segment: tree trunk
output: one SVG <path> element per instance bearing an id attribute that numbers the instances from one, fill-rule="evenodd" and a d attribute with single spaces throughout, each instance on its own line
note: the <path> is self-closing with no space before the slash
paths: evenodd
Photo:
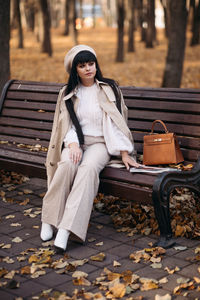
<path id="1" fill-rule="evenodd" d="M 72 38 L 75 45 L 78 44 L 78 33 L 76 27 L 76 0 L 68 0 L 69 2 L 69 32 Z"/>
<path id="2" fill-rule="evenodd" d="M 47 0 L 40 0 L 40 6 L 42 14 L 43 22 L 43 38 L 41 48 L 41 52 L 46 53 L 48 53 L 49 56 L 52 56 L 51 36 L 50 33 L 50 14 L 48 8 L 48 4 Z"/>
<path id="3" fill-rule="evenodd" d="M 164 73 L 162 87 L 180 87 L 183 67 L 185 49 L 186 35 L 187 12 L 186 5 L 186 0 L 169 0 L 167 4 L 168 6 L 170 17 L 169 43 L 168 48 L 168 52 L 166 60 L 166 64 Z"/>
<path id="4" fill-rule="evenodd" d="M 21 21 L 20 4 L 20 0 L 14 0 L 13 3 L 13 19 L 15 26 L 13 27 L 16 27 L 18 31 L 18 48 L 22 48 L 24 47 L 23 44 L 23 34 Z"/>
<path id="5" fill-rule="evenodd" d="M 80 18 L 81 28 L 82 28 L 84 24 L 83 19 L 83 0 L 78 1 L 80 2 Z"/>
<path id="6" fill-rule="evenodd" d="M 95 13 L 96 0 L 92 0 L 92 14 L 93 24 L 93 28 L 97 27 L 96 26 L 96 11 Z"/>
<path id="7" fill-rule="evenodd" d="M 2 90 L 5 83 L 9 80 L 10 76 L 10 50 L 9 46 L 10 34 L 10 0 L 4 1 L 6 0 L 0 0 L 0 8 L 1 6 L 0 13 L 0 26 L 1 30 L 0 39 L 0 71 L 1 69 L 0 76 L 0 94 Z"/>
<path id="8" fill-rule="evenodd" d="M 122 0 L 117 0 L 117 22 L 118 26 L 117 33 L 117 49 L 116 62 L 123 62 L 124 60 L 124 26 L 125 12 L 124 1 Z"/>
<path id="9" fill-rule="evenodd" d="M 149 48 L 153 48 L 153 43 L 155 39 L 155 0 L 148 0 L 147 5 L 147 22 L 146 39 L 146 47 Z"/>
<path id="10" fill-rule="evenodd" d="M 68 36 L 69 34 L 69 10 L 70 0 L 65 0 L 65 22 L 64 35 Z"/>
<path id="11" fill-rule="evenodd" d="M 24 6 L 25 18 L 27 29 L 33 32 L 34 31 L 35 23 L 35 8 L 33 3 L 24 2 Z"/>
<path id="12" fill-rule="evenodd" d="M 134 52 L 135 50 L 134 36 L 135 26 L 135 0 L 128 0 L 128 6 L 129 18 L 128 16 L 129 21 L 128 32 L 128 52 Z"/>
<path id="13" fill-rule="evenodd" d="M 164 15 L 165 30 L 165 35 L 168 39 L 169 35 L 169 20 L 167 12 L 166 1 L 162 0 L 160 0 L 161 3 L 163 7 Z"/>
<path id="14" fill-rule="evenodd" d="M 192 33 L 192 37 L 190 45 L 193 46 L 198 45 L 200 42 L 200 0 L 199 0 L 197 5 L 195 2 L 197 1 L 193 1 L 193 18 Z"/>

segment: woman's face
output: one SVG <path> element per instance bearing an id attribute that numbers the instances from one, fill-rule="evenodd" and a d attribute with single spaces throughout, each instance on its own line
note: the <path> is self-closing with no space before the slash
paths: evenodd
<path id="1" fill-rule="evenodd" d="M 94 83 L 94 79 L 96 74 L 96 63 L 91 61 L 92 62 L 80 63 L 76 67 L 78 75 L 83 85 L 92 85 Z"/>

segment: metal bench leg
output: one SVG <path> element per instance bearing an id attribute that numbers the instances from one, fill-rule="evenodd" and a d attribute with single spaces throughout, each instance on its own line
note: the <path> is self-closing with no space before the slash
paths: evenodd
<path id="1" fill-rule="evenodd" d="M 155 214 L 159 227 L 160 232 L 160 236 L 159 240 L 155 244 L 155 246 L 159 246 L 164 248 L 168 248 L 172 247 L 175 243 L 173 236 L 171 225 L 169 205 L 169 200 L 170 194 L 174 188 L 179 187 L 184 187 L 188 188 L 195 193 L 200 196 L 200 158 L 194 168 L 190 171 L 185 171 L 165 172 L 156 178 L 153 188 L 152 198 L 154 207 Z"/>

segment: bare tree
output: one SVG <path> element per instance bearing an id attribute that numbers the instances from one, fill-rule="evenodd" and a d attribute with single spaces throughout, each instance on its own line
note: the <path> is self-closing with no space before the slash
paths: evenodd
<path id="1" fill-rule="evenodd" d="M 185 49 L 186 35 L 187 12 L 186 5 L 186 0 L 168 0 L 167 5 L 170 17 L 169 40 L 168 50 L 162 86 L 165 87 L 180 87 L 183 67 Z"/>
<path id="2" fill-rule="evenodd" d="M 156 35 L 155 22 L 155 0 L 147 0 L 147 23 L 146 38 L 145 36 L 146 42 L 146 46 L 147 48 L 151 48 L 153 47 L 153 43 L 155 39 Z"/>
<path id="3" fill-rule="evenodd" d="M 78 33 L 76 27 L 76 0 L 68 0 L 69 2 L 69 32 L 71 36 L 73 39 L 75 45 L 78 44 Z"/>
<path id="4" fill-rule="evenodd" d="M 163 7 L 164 15 L 165 31 L 165 35 L 168 39 L 169 35 L 169 23 L 167 11 L 167 0 L 160 0 L 161 3 Z"/>
<path id="5" fill-rule="evenodd" d="M 17 28 L 18 32 L 18 48 L 22 48 L 24 47 L 23 42 L 23 34 L 21 18 L 20 7 L 20 0 L 13 0 L 13 23 L 15 24 L 11 24 L 16 28 Z"/>
<path id="6" fill-rule="evenodd" d="M 33 31 L 34 31 L 35 23 L 35 4 L 33 0 L 31 1 L 23 1 L 24 7 L 24 16 L 26 24 L 28 30 Z"/>
<path id="7" fill-rule="evenodd" d="M 200 43 L 200 0 L 199 1 L 191 0 L 191 6 L 193 9 L 193 16 L 192 33 L 191 46 L 194 46 Z"/>
<path id="8" fill-rule="evenodd" d="M 134 36 L 135 28 L 135 0 L 128 0 L 128 24 L 129 22 L 128 31 L 128 52 L 134 52 L 135 50 Z"/>
<path id="9" fill-rule="evenodd" d="M 43 26 L 43 37 L 41 47 L 41 51 L 45 53 L 48 53 L 49 56 L 52 56 L 51 36 L 50 31 L 50 13 L 48 8 L 48 4 L 47 0 L 41 0 L 39 1 L 42 14 Z"/>
<path id="10" fill-rule="evenodd" d="M 6 0 L 0 0 L 0 8 L 1 6 L 0 13 L 0 26 L 1 30 L 0 39 L 0 71 L 1 69 L 0 76 L 0 91 L 1 93 L 3 87 L 6 82 L 10 77 L 10 50 L 9 46 L 10 34 L 10 0 L 4 1 Z"/>
<path id="11" fill-rule="evenodd" d="M 65 9 L 65 24 L 64 31 L 64 35 L 68 36 L 69 34 L 69 10 L 70 0 L 65 0 L 65 7 L 64 5 Z"/>
<path id="12" fill-rule="evenodd" d="M 95 12 L 96 0 L 92 0 L 92 12 L 93 24 L 93 28 L 97 27 L 96 26 L 96 17 Z"/>
<path id="13" fill-rule="evenodd" d="M 118 26 L 117 35 L 117 49 L 116 62 L 123 62 L 124 60 L 124 28 L 125 10 L 125 5 L 123 0 L 117 0 L 117 22 Z"/>

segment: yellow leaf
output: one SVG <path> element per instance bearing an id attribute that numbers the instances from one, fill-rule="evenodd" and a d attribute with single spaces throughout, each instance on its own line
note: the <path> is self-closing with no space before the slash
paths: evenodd
<path id="1" fill-rule="evenodd" d="M 106 256 L 105 254 L 101 252 L 101 253 L 98 254 L 94 256 L 92 256 L 89 258 L 93 261 L 100 261 L 100 262 L 104 260 Z"/>
<path id="2" fill-rule="evenodd" d="M 115 260 L 113 262 L 113 267 L 117 267 L 121 266 L 121 264 Z"/>
<path id="3" fill-rule="evenodd" d="M 115 285 L 114 286 L 109 288 L 110 293 L 111 292 L 113 296 L 117 298 L 121 298 L 125 295 L 126 291 L 126 286 L 124 284 L 120 283 Z"/>
<path id="4" fill-rule="evenodd" d="M 88 274 L 82 271 L 75 271 L 72 275 L 73 278 L 84 278 L 88 277 Z"/>
<path id="5" fill-rule="evenodd" d="M 143 283 L 143 284 L 140 289 L 142 290 L 140 291 L 146 291 L 154 289 L 158 289 L 158 287 L 159 287 L 157 283 L 153 282 L 147 282 Z"/>
<path id="6" fill-rule="evenodd" d="M 116 279 L 116 278 L 120 278 L 121 276 L 121 274 L 119 273 L 115 273 L 111 272 L 107 274 L 107 277 L 109 281 L 112 281 Z"/>
<path id="7" fill-rule="evenodd" d="M 73 284 L 76 285 L 81 285 L 90 286 L 91 284 L 86 278 L 82 277 L 83 278 L 77 278 L 73 280 Z"/>
<path id="8" fill-rule="evenodd" d="M 200 278 L 196 277 L 193 277 L 196 283 L 199 284 L 200 284 Z"/>
<path id="9" fill-rule="evenodd" d="M 4 277 L 8 272 L 5 268 L 1 268 L 3 269 L 0 269 L 0 278 Z"/>
<path id="10" fill-rule="evenodd" d="M 25 266 L 23 267 L 22 267 L 20 272 L 22 275 L 25 274 L 30 274 L 30 266 Z"/>

